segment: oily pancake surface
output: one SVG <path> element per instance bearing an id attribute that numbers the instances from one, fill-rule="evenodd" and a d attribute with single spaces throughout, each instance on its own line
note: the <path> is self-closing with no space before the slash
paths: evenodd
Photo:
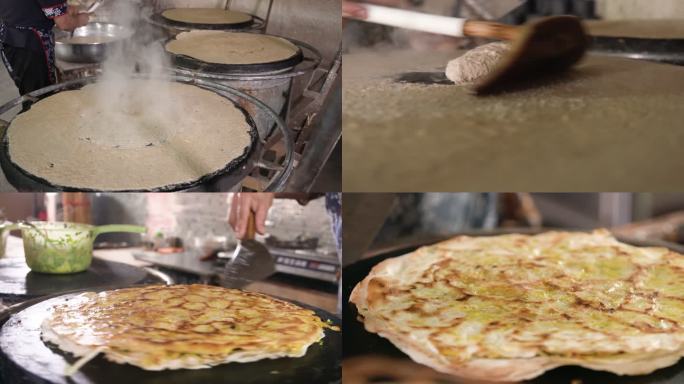
<path id="1" fill-rule="evenodd" d="M 152 286 L 82 294 L 63 305 L 55 307 L 53 313 L 42 324 L 42 339 L 58 345 L 61 349 L 81 357 L 96 348 L 102 348 L 106 358 L 119 363 L 128 363 L 149 370 L 189 368 L 205 368 L 222 363 L 255 361 L 266 358 L 295 357 L 303 356 L 310 345 L 324 337 L 324 328 L 329 327 L 314 312 L 261 294 L 202 285 L 175 286 Z"/>
<path id="2" fill-rule="evenodd" d="M 46 98 L 33 105 L 30 110 L 17 116 L 8 129 L 9 154 L 12 162 L 24 170 L 55 185 L 71 188 L 116 191 L 151 189 L 195 182 L 204 177 L 219 172 L 232 162 L 245 156 L 252 144 L 251 128 L 245 114 L 229 100 L 213 92 L 190 85 L 167 81 L 122 79 L 95 83 L 74 91 L 65 91 Z"/>
<path id="3" fill-rule="evenodd" d="M 535 236 L 509 235 L 490 237 L 460 237 L 417 250 L 411 254 L 387 260 L 375 266 L 369 275 L 355 287 L 350 299 L 356 305 L 367 330 L 385 337 L 416 361 L 450 374 L 475 379 L 497 381 L 516 381 L 532 378 L 558 366 L 575 365 L 622 374 L 645 374 L 677 362 L 684 353 L 684 256 L 662 248 L 640 248 L 618 242 L 606 230 L 590 233 L 551 232 Z"/>
<path id="4" fill-rule="evenodd" d="M 210 24 L 221 25 L 240 24 L 252 21 L 254 16 L 241 12 L 211 8 L 174 8 L 163 11 L 162 16 L 166 19 L 179 22 L 195 24 Z"/>
<path id="5" fill-rule="evenodd" d="M 279 37 L 260 34 L 217 31 L 203 31 L 195 30 L 177 35 L 175 39 L 166 44 L 166 51 L 177 54 L 188 56 L 207 63 L 240 65 L 272 63 L 291 59 L 299 53 L 299 48 L 289 41 Z"/>

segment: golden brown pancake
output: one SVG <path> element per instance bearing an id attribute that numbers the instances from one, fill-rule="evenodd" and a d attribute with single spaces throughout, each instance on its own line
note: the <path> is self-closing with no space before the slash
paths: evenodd
<path id="1" fill-rule="evenodd" d="M 535 236 L 513 235 L 486 237 L 460 237 L 420 249 L 403 256 L 386 260 L 375 266 L 367 277 L 354 288 L 350 300 L 356 305 L 367 330 L 386 338 L 416 361 L 442 372 L 470 379 L 490 381 L 519 381 L 533 378 L 551 369 L 565 365 L 574 365 L 626 375 L 647 374 L 657 369 L 675 364 L 684 354 L 684 256 L 662 248 L 641 248 L 619 242 L 605 230 L 591 233 L 550 232 Z"/>
<path id="2" fill-rule="evenodd" d="M 106 358 L 114 362 L 131 364 L 147 370 L 180 369 L 198 369 L 231 362 L 249 362 L 267 358 L 294 357 L 304 356 L 309 346 L 324 337 L 324 329 L 330 327 L 311 311 L 266 295 L 205 285 L 180 285 L 176 286 L 151 286 L 82 294 L 55 308 L 42 325 L 42 338 L 59 346 L 63 350 L 81 357 L 96 349 L 102 349 Z"/>

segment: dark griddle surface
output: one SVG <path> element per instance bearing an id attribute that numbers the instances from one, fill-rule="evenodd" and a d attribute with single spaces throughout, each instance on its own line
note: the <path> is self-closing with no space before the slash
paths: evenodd
<path id="1" fill-rule="evenodd" d="M 205 30 L 235 30 L 246 29 L 252 27 L 254 23 L 254 15 L 250 20 L 243 22 L 235 23 L 213 24 L 208 24 L 184 22 L 175 20 L 169 19 L 161 15 L 161 13 L 157 13 L 152 16 L 152 20 L 163 25 L 166 25 L 170 27 Z"/>
<path id="2" fill-rule="evenodd" d="M 345 305 L 343 309 L 344 339 L 343 357 L 348 358 L 366 355 L 376 355 L 408 359 L 410 358 L 387 340 L 373 333 L 367 332 L 361 322 L 357 320 L 358 313 L 354 304 L 348 302 L 351 292 L 356 285 L 367 276 L 371 269 L 377 264 L 386 259 L 403 255 L 416 249 L 419 245 L 414 245 L 404 248 L 399 247 L 389 252 L 367 259 L 359 261 L 345 268 L 343 272 L 343 298 Z M 533 380 L 525 382 L 531 384 L 568 384 L 573 380 L 578 379 L 583 384 L 679 384 L 684 383 L 684 360 L 673 366 L 659 370 L 649 375 L 639 376 L 620 376 L 605 372 L 599 372 L 574 366 L 562 367 L 553 370 Z M 663 243 L 651 244 L 646 242 L 626 241 L 639 246 L 663 246 Z M 678 252 L 682 250 L 673 246 L 674 250 Z M 499 234 L 504 232 L 492 233 Z"/>
<path id="3" fill-rule="evenodd" d="M 0 259 L 0 300 L 10 303 L 14 303 L 42 296 L 51 295 L 81 289 L 92 289 L 106 287 L 122 287 L 140 283 L 148 277 L 147 272 L 143 269 L 126 264 L 102 260 L 94 257 L 92 264 L 88 270 L 75 274 L 57 275 L 37 273 L 30 270 L 25 261 L 21 239 L 9 237 L 5 258 Z"/>
<path id="4" fill-rule="evenodd" d="M 339 383 L 341 379 L 340 352 L 342 348 L 342 338 L 339 332 L 326 330 L 326 335 L 321 344 L 316 343 L 310 347 L 304 357 L 257 361 L 252 363 L 232 363 L 220 365 L 210 369 L 192 370 L 169 370 L 157 372 L 148 371 L 129 365 L 122 365 L 110 362 L 99 356 L 84 366 L 71 380 L 67 380 L 61 375 L 66 365 L 77 361 L 72 356 L 44 343 L 40 337 L 40 325 L 52 306 L 62 303 L 75 294 L 70 294 L 25 304 L 0 318 L 0 375 L 7 383 L 94 384 L 111 384 L 132 383 L 139 384 L 154 383 L 173 384 L 216 383 L 229 384 L 233 383 L 248 384 L 275 383 Z M 312 309 L 324 320 L 330 320 L 336 325 L 340 325 L 339 319 L 326 311 L 297 304 Z"/>

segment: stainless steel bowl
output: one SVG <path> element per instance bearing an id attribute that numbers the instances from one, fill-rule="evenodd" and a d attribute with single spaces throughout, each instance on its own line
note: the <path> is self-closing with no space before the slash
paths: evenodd
<path id="1" fill-rule="evenodd" d="M 130 29 L 124 27 L 116 24 L 95 22 L 76 29 L 72 37 L 69 32 L 62 31 L 58 31 L 55 36 L 56 44 L 56 58 L 67 62 L 88 63 L 98 63 L 104 61 L 107 53 L 116 48 L 116 46 L 124 44 L 126 40 L 130 39 L 133 33 Z M 97 40 L 90 42 L 83 40 L 91 38 Z"/>

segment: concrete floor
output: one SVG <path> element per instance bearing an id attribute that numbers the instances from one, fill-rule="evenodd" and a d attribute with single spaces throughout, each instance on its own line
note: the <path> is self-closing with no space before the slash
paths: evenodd
<path id="1" fill-rule="evenodd" d="M 19 96 L 19 93 L 8 73 L 4 65 L 0 64 L 0 106 L 7 102 Z M 4 176 L 4 173 L 0 172 L 0 192 L 14 192 L 17 190 L 11 186 Z M 9 118 L 6 116 L 0 116 L 0 118 Z"/>

